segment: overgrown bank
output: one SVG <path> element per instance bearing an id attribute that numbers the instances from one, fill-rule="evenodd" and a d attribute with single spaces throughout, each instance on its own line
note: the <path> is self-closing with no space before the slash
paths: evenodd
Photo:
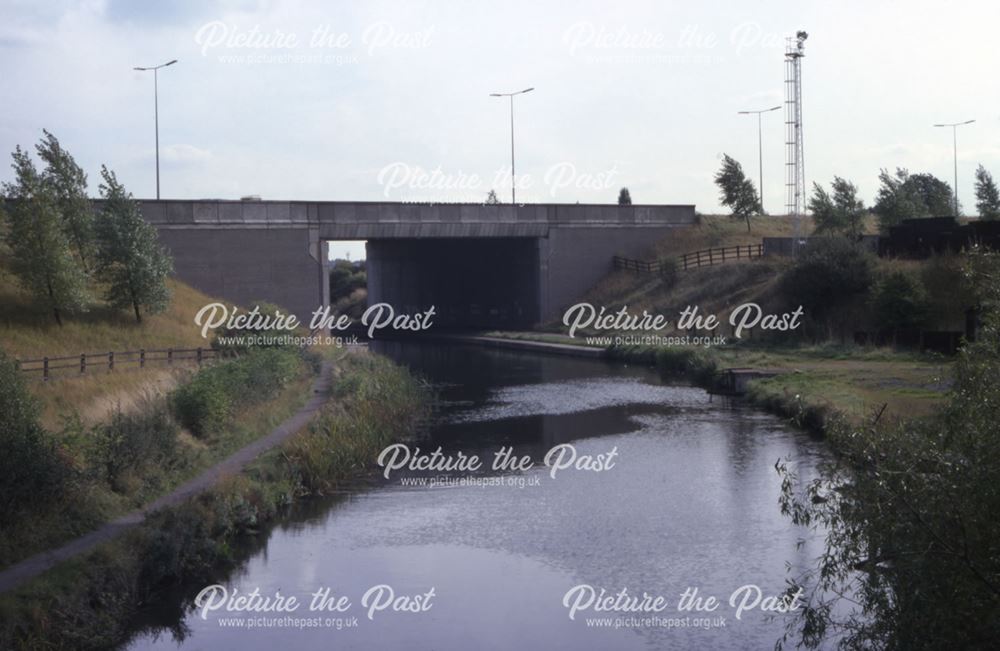
<path id="1" fill-rule="evenodd" d="M 849 422 L 861 422 L 885 406 L 885 417 L 898 418 L 932 415 L 943 405 L 950 379 L 952 361 L 939 356 L 861 347 L 828 344 L 813 346 L 728 346 L 716 348 L 641 346 L 611 346 L 607 352 L 612 358 L 656 367 L 663 376 L 687 381 L 709 390 L 717 388 L 724 368 L 774 369 L 782 371 L 770 378 L 752 381 L 744 398 L 750 404 L 794 421 L 799 426 L 816 433 L 822 433 L 828 421 L 837 416 Z"/>
<path id="2" fill-rule="evenodd" d="M 172 393 L 148 394 L 128 409 L 116 408 L 105 420 L 86 426 L 77 415 L 66 416 L 58 429 L 50 429 L 40 424 L 38 403 L 14 365 L 0 354 L 0 411 L 6 415 L 0 426 L 5 452 L 0 458 L 0 567 L 6 567 L 33 554 L 56 547 L 153 501 L 242 447 L 262 437 L 302 405 L 316 369 L 315 361 L 295 350 L 261 350 L 203 368 Z"/>
<path id="3" fill-rule="evenodd" d="M 0 648 L 99 649 L 120 642 L 126 634 L 129 618 L 166 588 L 199 580 L 236 562 L 233 550 L 243 537 L 256 535 L 260 526 L 272 520 L 297 499 L 323 493 L 363 471 L 385 443 L 407 436 L 423 414 L 426 402 L 422 387 L 403 370 L 374 355 L 360 353 L 338 360 L 333 394 L 318 418 L 305 430 L 251 464 L 243 473 L 223 480 L 218 486 L 176 507 L 165 509 L 131 532 L 85 556 L 66 563 L 15 592 L 0 598 Z"/>

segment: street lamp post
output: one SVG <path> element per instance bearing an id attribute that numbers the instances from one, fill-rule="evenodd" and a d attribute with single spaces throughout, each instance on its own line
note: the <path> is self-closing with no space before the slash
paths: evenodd
<path id="1" fill-rule="evenodd" d="M 975 122 L 975 119 L 962 122 L 952 123 L 934 124 L 933 127 L 951 127 L 953 131 L 953 160 L 954 182 L 954 210 L 955 216 L 957 219 L 959 212 L 958 187 L 957 162 L 957 126 L 963 126 Z"/>
<path id="2" fill-rule="evenodd" d="M 515 169 L 514 146 L 514 123 L 513 100 L 514 96 L 530 92 L 535 89 L 532 87 L 520 91 L 509 93 L 491 93 L 490 97 L 509 97 L 510 101 L 511 142 L 512 201 L 512 205 L 516 205 L 516 182 Z"/>
<path id="3" fill-rule="evenodd" d="M 757 110 L 738 111 L 738 114 L 755 114 L 758 118 L 758 142 L 759 164 L 759 182 L 760 204 L 760 209 L 762 213 L 764 212 L 763 201 L 763 184 L 762 161 L 762 137 L 761 114 L 775 111 L 781 108 L 780 105 L 772 108 Z"/>
<path id="4" fill-rule="evenodd" d="M 160 199 L 159 157 L 158 120 L 158 78 L 157 73 L 159 69 L 177 63 L 176 58 L 160 65 L 147 67 L 133 67 L 137 71 L 154 71 L 154 112 L 155 134 L 156 181 L 156 199 Z"/>

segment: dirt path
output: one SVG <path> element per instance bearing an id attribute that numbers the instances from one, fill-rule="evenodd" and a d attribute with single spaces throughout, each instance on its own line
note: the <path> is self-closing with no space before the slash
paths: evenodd
<path id="1" fill-rule="evenodd" d="M 83 536 L 77 538 L 58 548 L 42 552 L 17 563 L 0 572 L 0 593 L 8 592 L 43 573 L 57 564 L 91 550 L 98 545 L 113 539 L 121 533 L 143 522 L 148 515 L 162 508 L 175 505 L 212 486 L 222 478 L 238 473 L 250 462 L 266 451 L 278 445 L 305 426 L 319 410 L 327 398 L 332 380 L 332 362 L 326 361 L 311 388 L 312 394 L 306 404 L 267 435 L 242 448 L 217 464 L 205 470 L 199 475 L 142 508 L 114 520 Z"/>

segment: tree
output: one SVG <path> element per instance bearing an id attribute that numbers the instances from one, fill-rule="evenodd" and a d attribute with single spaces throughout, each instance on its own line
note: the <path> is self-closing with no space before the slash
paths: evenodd
<path id="1" fill-rule="evenodd" d="M 1000 194 L 991 174 L 980 164 L 977 168 L 975 175 L 976 179 L 975 188 L 976 203 L 977 209 L 980 219 L 989 220 L 994 220 L 1000 218 Z"/>
<path id="2" fill-rule="evenodd" d="M 163 311 L 169 303 L 170 293 L 165 281 L 172 270 L 172 262 L 169 255 L 159 243 L 155 228 L 143 220 L 132 196 L 117 179 L 113 172 L 102 166 L 101 174 L 103 181 L 100 189 L 105 205 L 97 224 L 98 250 L 97 276 L 108 284 L 106 300 L 116 308 L 132 307 L 137 323 L 142 321 L 141 307 L 152 314 Z"/>
<path id="3" fill-rule="evenodd" d="M 62 148 L 57 138 L 47 130 L 43 130 L 44 138 L 36 147 L 38 155 L 45 162 L 46 167 L 42 174 L 42 179 L 50 188 L 56 199 L 57 209 L 60 214 L 64 228 L 79 258 L 84 271 L 88 271 L 88 260 L 91 256 L 94 244 L 93 225 L 93 211 L 87 193 L 87 176 L 67 151 Z"/>
<path id="4" fill-rule="evenodd" d="M 720 187 L 722 205 L 730 208 L 732 217 L 745 219 L 748 232 L 750 232 L 750 217 L 760 212 L 760 201 L 756 190 L 751 180 L 746 177 L 739 162 L 724 153 L 723 165 L 715 177 L 715 183 Z"/>
<path id="5" fill-rule="evenodd" d="M 632 205 L 632 201 L 630 193 L 628 187 L 622 187 L 619 193 L 618 200 L 618 205 Z"/>
<path id="6" fill-rule="evenodd" d="M 885 232 L 905 219 L 930 217 L 951 215 L 954 211 L 954 197 L 950 185 L 930 174 L 911 174 L 905 168 L 897 168 L 894 176 L 882 168 L 879 177 L 881 183 L 873 210 L 879 217 L 881 229 Z"/>
<path id="7" fill-rule="evenodd" d="M 486 205 L 499 205 L 500 203 L 499 199 L 494 189 L 490 189 L 486 199 L 484 203 Z"/>
<path id="8" fill-rule="evenodd" d="M 857 189 L 855 185 L 836 175 L 832 184 L 833 194 L 832 198 L 818 183 L 814 183 L 814 193 L 809 203 L 809 209 L 813 214 L 816 225 L 816 231 L 820 233 L 827 232 L 840 233 L 856 239 L 863 234 L 864 203 L 857 197 Z"/>
<path id="9" fill-rule="evenodd" d="M 909 176 L 907 183 L 914 194 L 918 197 L 925 207 L 928 215 L 932 217 L 943 216 L 958 216 L 955 212 L 955 197 L 949 184 L 928 173 L 920 173 Z"/>
<path id="10" fill-rule="evenodd" d="M 18 146 L 12 154 L 16 182 L 3 184 L 3 194 L 8 199 L 5 211 L 9 222 L 8 243 L 12 252 L 12 270 L 24 287 L 52 312 L 56 322 L 61 326 L 63 313 L 85 310 L 88 303 L 87 277 L 74 257 L 59 214 L 57 197 L 53 193 L 51 185 L 45 182 L 26 152 Z"/>
<path id="11" fill-rule="evenodd" d="M 920 197 L 916 196 L 911 186 L 907 184 L 909 177 L 908 170 L 899 167 L 893 176 L 885 169 L 880 170 L 879 179 L 881 184 L 877 194 L 873 211 L 878 215 L 881 230 L 886 233 L 891 227 L 900 224 L 904 219 L 924 217 L 928 216 L 926 208 Z"/>

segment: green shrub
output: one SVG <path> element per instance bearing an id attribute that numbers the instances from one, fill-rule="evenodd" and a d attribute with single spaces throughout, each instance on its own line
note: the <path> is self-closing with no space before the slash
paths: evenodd
<path id="1" fill-rule="evenodd" d="M 166 463 L 173 458 L 177 445 L 177 427 L 171 416 L 166 402 L 162 400 L 147 400 L 136 412 L 124 413 L 119 409 L 114 412 L 109 422 L 95 427 L 91 434 L 89 455 L 91 463 L 98 471 L 99 475 L 116 490 L 121 490 L 120 482 L 127 470 L 134 471 L 150 465 Z"/>
<path id="2" fill-rule="evenodd" d="M 874 256 L 858 244 L 842 237 L 823 237 L 810 240 L 791 267 L 785 273 L 782 280 L 785 291 L 793 304 L 800 304 L 812 315 L 823 316 L 837 309 L 845 300 L 868 291 L 874 281 Z"/>
<path id="3" fill-rule="evenodd" d="M 900 329 L 915 328 L 924 325 L 928 317 L 928 305 L 927 294 L 920 282 L 907 273 L 900 271 L 893 271 L 880 280 L 872 293 L 871 304 L 876 322 L 880 329 L 892 331 L 894 336 Z"/>
<path id="4" fill-rule="evenodd" d="M 179 422 L 197 436 L 202 437 L 214 435 L 221 431 L 231 417 L 235 408 L 271 398 L 296 377 L 301 368 L 301 356 L 296 349 L 270 348 L 255 348 L 244 356 L 201 369 L 190 382 L 175 391 L 172 398 L 174 412 Z"/>
<path id="5" fill-rule="evenodd" d="M 875 256 L 861 245 L 843 236 L 812 238 L 781 277 L 780 284 L 789 308 L 802 307 L 804 311 L 802 334 L 821 339 L 833 337 L 837 332 L 843 340 L 857 325 L 863 313 L 865 296 L 874 282 Z M 860 315 L 858 303 L 863 311 Z"/>
<path id="6" fill-rule="evenodd" d="M 218 431 L 230 417 L 233 403 L 230 393 L 225 386 L 221 375 L 218 371 L 222 366 L 202 370 L 193 380 L 174 391 L 172 400 L 174 412 L 181 425 L 197 436 L 206 436 Z M 238 362 L 227 362 L 226 364 L 233 364 Z"/>
<path id="7" fill-rule="evenodd" d="M 26 387 L 22 372 L 0 351 L 0 529 L 27 510 L 51 502 L 64 493 L 72 476 L 72 469 L 64 456 L 38 422 L 38 406 Z"/>
<path id="8" fill-rule="evenodd" d="M 234 401 L 238 404 L 246 404 L 273 397 L 285 386 L 297 376 L 301 368 L 301 357 L 296 350 L 272 349 L 258 350 L 244 357 L 230 367 L 231 374 L 229 388 L 232 392 Z"/>

